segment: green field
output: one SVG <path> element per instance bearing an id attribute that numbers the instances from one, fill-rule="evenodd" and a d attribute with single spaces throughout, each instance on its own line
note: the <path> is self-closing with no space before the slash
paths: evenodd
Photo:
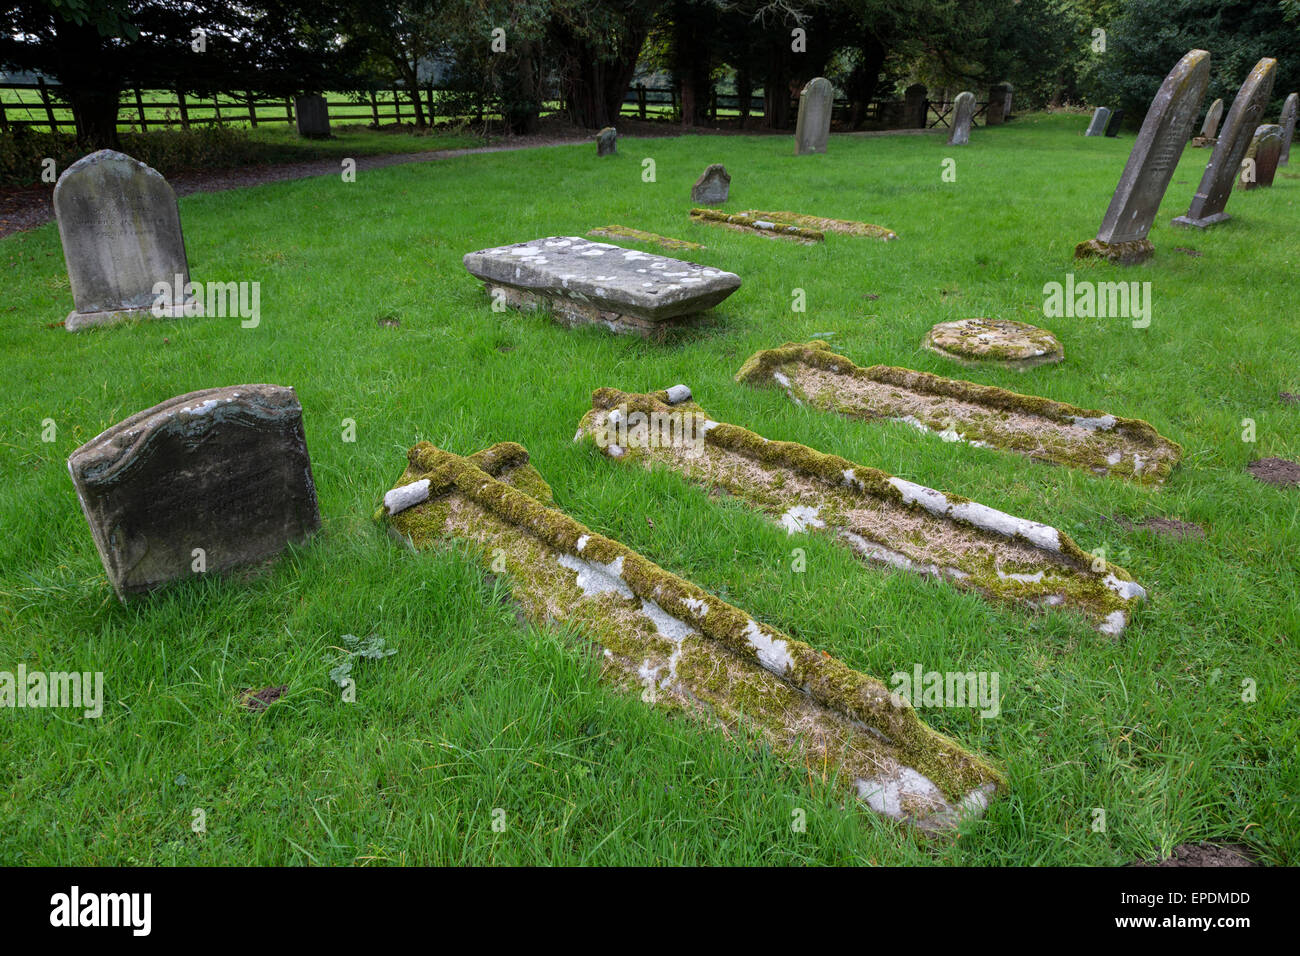
<path id="1" fill-rule="evenodd" d="M 1298 178 L 1281 172 L 1273 189 L 1233 195 L 1230 222 L 1203 234 L 1175 230 L 1210 151 L 1187 149 L 1152 233 L 1157 259 L 1135 269 L 1072 261 L 1073 245 L 1094 235 L 1133 139 L 1082 138 L 1079 116 L 1025 116 L 954 149 L 939 136 L 833 137 L 827 155 L 794 158 L 789 137 L 622 138 L 616 157 L 598 160 L 591 144 L 472 156 L 204 195 L 179 201 L 194 280 L 261 282 L 261 324 L 211 318 L 150 322 L 71 335 L 57 326 L 73 305 L 55 226 L 0 240 L 6 275 L 0 441 L 0 669 L 103 671 L 107 701 L 98 721 L 70 711 L 0 709 L 0 864 L 576 863 L 1110 865 L 1162 857 L 1183 841 L 1244 841 L 1267 863 L 1300 862 L 1298 495 L 1257 482 L 1244 468 L 1256 457 L 1300 458 L 1300 411 L 1278 392 L 1300 393 L 1300 343 L 1294 331 Z M 1011 787 L 956 839 L 930 842 L 858 806 L 826 767 L 798 767 L 680 717 L 669 717 L 598 682 L 599 656 L 574 632 L 519 624 L 505 582 L 460 549 L 413 555 L 370 520 L 377 501 L 403 471 L 405 449 L 420 439 L 464 455 L 504 439 L 524 444 L 565 512 L 776 627 L 884 680 L 897 670 L 993 671 L 1001 675 L 1001 716 L 983 721 L 971 710 L 926 709 L 921 717 L 1002 768 Z M 1106 639 L 1073 613 L 1034 614 L 910 575 L 866 567 L 829 539 L 798 536 L 668 474 L 619 466 L 571 439 L 595 387 L 650 391 L 681 381 L 714 416 L 1058 527 L 1129 570 L 1151 595 L 1121 639 Z M 257 382 L 295 386 L 301 402 L 325 529 L 264 574 L 195 579 L 124 607 L 113 597 L 64 465 L 70 451 L 127 415 L 191 389 Z M 1183 461 L 1160 491 L 929 437 L 903 424 L 850 422 L 731 381 L 751 352 L 820 335 L 854 361 L 921 368 L 1145 420 L 1185 448 Z M 468 250 L 613 223 L 706 243 L 691 259 L 739 273 L 744 285 L 700 328 L 663 344 L 556 326 L 540 315 L 495 312 L 460 260 Z M 784 209 L 884 224 L 901 237 L 890 244 L 830 235 L 823 245 L 793 245 L 689 222 L 689 186 L 711 161 L 733 173 L 730 209 Z M 1066 362 L 1025 372 L 961 369 L 919 347 L 931 324 L 975 315 L 1046 324 L 1065 344 Z M 1044 283 L 1083 280 L 1150 280 L 1153 319 L 1043 319 Z M 347 636 L 377 634 L 398 654 L 356 666 L 357 703 L 341 702 L 326 660 Z M 1205 526 L 1203 540 L 1124 530 L 1112 517 L 1170 516 Z M 261 715 L 238 707 L 239 690 L 286 684 L 287 695 Z M 807 550 L 807 571 L 791 571 L 791 548 Z M 957 182 L 941 181 L 945 157 L 956 158 Z M 657 182 L 643 182 L 644 158 L 654 158 Z"/>

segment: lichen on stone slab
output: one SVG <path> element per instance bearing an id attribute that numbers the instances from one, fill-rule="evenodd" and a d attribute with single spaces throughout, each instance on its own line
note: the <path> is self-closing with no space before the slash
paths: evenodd
<path id="1" fill-rule="evenodd" d="M 690 211 L 691 220 L 708 224 L 725 226 L 740 231 L 760 235 L 770 238 L 780 238 L 808 244 L 824 241 L 824 232 L 791 222 L 739 213 L 726 213 L 718 210 L 706 208 L 695 208 Z"/>
<path id="2" fill-rule="evenodd" d="M 766 220 L 773 220 L 796 225 L 822 232 L 830 232 L 850 236 L 871 238 L 883 241 L 891 241 L 899 238 L 895 232 L 885 227 L 869 223 L 822 217 L 786 211 L 766 211 L 748 210 L 739 215 Z"/>

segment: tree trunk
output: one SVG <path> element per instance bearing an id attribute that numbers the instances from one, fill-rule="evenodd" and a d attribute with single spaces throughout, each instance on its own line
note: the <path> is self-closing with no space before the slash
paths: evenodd
<path id="1" fill-rule="evenodd" d="M 108 148 L 117 149 L 120 145 L 117 130 L 117 118 L 121 92 L 104 84 L 93 87 L 63 87 L 63 93 L 71 108 L 76 126 L 77 141 L 82 148 L 93 150 Z"/>

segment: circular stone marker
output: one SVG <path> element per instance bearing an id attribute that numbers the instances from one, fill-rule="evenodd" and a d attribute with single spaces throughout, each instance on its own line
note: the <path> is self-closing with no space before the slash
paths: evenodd
<path id="1" fill-rule="evenodd" d="M 936 324 L 928 333 L 923 344 L 926 348 L 955 361 L 969 365 L 985 364 L 1024 368 L 1061 361 L 1064 356 L 1063 347 L 1051 332 L 1023 323 L 1002 319 L 969 318 L 961 320 Z"/>

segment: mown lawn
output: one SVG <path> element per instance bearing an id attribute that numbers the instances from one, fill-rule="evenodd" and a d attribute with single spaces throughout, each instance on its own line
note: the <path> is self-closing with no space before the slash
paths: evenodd
<path id="1" fill-rule="evenodd" d="M 1300 408 L 1278 398 L 1300 390 L 1295 309 L 1297 178 L 1231 199 L 1232 222 L 1204 234 L 1175 231 L 1210 151 L 1187 150 L 1152 235 L 1159 256 L 1138 269 L 1072 262 L 1073 244 L 1094 235 L 1133 139 L 1081 138 L 1087 118 L 1026 116 L 953 149 L 939 136 L 833 137 L 828 155 L 794 158 L 790 137 L 623 138 L 616 158 L 598 160 L 591 145 L 485 155 L 189 197 L 180 204 L 194 280 L 261 282 L 261 325 L 208 317 L 70 334 L 55 326 L 73 306 L 55 226 L 1 240 L 4 383 L 0 419 L 0 669 L 104 671 L 107 703 L 98 721 L 56 709 L 0 711 L 0 863 L 407 863 L 1116 864 L 1160 857 L 1185 840 L 1248 842 L 1267 863 L 1299 860 L 1297 490 L 1263 486 L 1244 470 L 1255 457 L 1300 458 Z M 922 717 L 1004 768 L 1011 789 L 956 840 L 929 843 L 848 801 L 827 767 L 798 767 L 605 688 L 579 635 L 518 624 L 507 588 L 461 551 L 412 555 L 369 518 L 420 438 L 462 454 L 508 438 L 525 445 L 565 511 L 768 622 L 885 680 L 896 670 L 997 671 L 1002 715 L 982 721 L 971 711 L 923 710 Z M 1057 526 L 1129 569 L 1152 597 L 1120 640 L 1107 639 L 1071 613 L 1036 615 L 902 574 L 866 568 L 829 539 L 792 537 L 741 505 L 713 500 L 673 475 L 620 467 L 570 439 L 595 387 L 652 390 L 683 381 L 714 416 Z M 63 463 L 73 448 L 130 414 L 187 390 L 254 381 L 293 385 L 301 398 L 325 530 L 262 576 L 198 579 L 123 607 L 112 595 Z M 730 379 L 751 352 L 821 333 L 853 360 L 932 370 L 1147 420 L 1184 447 L 1184 461 L 1159 492 L 929 437 L 901 424 L 863 424 L 804 409 Z M 705 242 L 692 259 L 738 272 L 744 283 L 701 330 L 665 344 L 557 327 L 538 315 L 496 314 L 459 259 L 468 250 L 612 223 Z M 708 162 L 724 162 L 733 176 L 731 209 L 787 209 L 885 224 L 900 234 L 891 244 L 832 236 L 821 247 L 785 244 L 688 222 L 689 186 Z M 1066 346 L 1066 363 L 1022 373 L 961 369 L 919 348 L 931 323 L 981 314 L 1048 325 Z M 1043 284 L 1075 278 L 1150 280 L 1155 303 L 1149 329 L 1122 319 L 1042 319 Z M 399 653 L 357 665 L 357 703 L 342 703 L 325 659 L 347 634 L 377 634 Z M 1170 516 L 1205 526 L 1204 540 L 1124 530 L 1109 516 Z M 285 684 L 287 695 L 261 715 L 237 707 L 239 689 Z M 807 572 L 792 572 L 791 548 L 807 550 Z M 957 158 L 957 182 L 940 181 L 945 157 Z M 792 312 L 793 289 L 806 291 L 807 312 Z M 655 159 L 656 182 L 643 182 L 643 158 Z"/>

